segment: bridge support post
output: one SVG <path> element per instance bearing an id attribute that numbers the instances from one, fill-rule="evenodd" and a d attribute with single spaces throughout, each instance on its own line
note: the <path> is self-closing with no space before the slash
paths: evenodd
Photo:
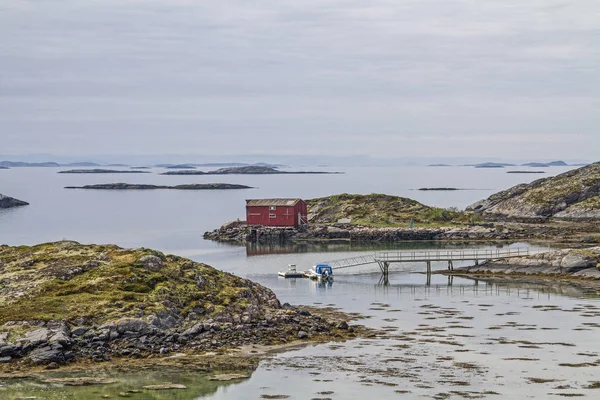
<path id="1" fill-rule="evenodd" d="M 454 261 L 450 260 L 448 262 L 448 269 L 449 271 L 453 271 L 454 270 L 453 266 L 453 262 Z"/>
<path id="2" fill-rule="evenodd" d="M 386 278 L 389 274 L 389 262 L 380 262 L 378 263 L 383 276 L 384 275 Z"/>
<path id="3" fill-rule="evenodd" d="M 428 276 L 431 275 L 431 261 L 427 261 L 426 264 L 426 272 Z"/>

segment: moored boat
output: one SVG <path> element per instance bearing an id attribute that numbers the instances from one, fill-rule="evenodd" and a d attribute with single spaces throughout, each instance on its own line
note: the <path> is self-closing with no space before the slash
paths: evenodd
<path id="1" fill-rule="evenodd" d="M 320 280 L 333 280 L 333 271 L 332 267 L 326 264 L 318 264 L 308 271 L 304 272 L 304 276 L 311 279 Z"/>

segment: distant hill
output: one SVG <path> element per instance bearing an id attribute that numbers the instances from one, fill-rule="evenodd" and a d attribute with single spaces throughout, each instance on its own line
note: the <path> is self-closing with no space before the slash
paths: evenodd
<path id="1" fill-rule="evenodd" d="M 541 220 L 551 218 L 576 219 L 600 219 L 600 163 L 595 163 L 553 177 L 537 180 L 529 184 L 521 184 L 504 191 L 495 194 L 468 207 L 466 211 L 474 211 L 495 218 L 508 218 Z"/>
<path id="2" fill-rule="evenodd" d="M 160 185 L 139 184 L 119 183 L 113 183 L 109 184 L 102 184 L 79 186 L 81 187 L 73 186 L 67 186 L 66 189 L 76 189 L 99 190 L 156 190 L 161 189 L 184 190 L 219 190 L 242 189 L 250 189 L 251 187 L 245 185 L 221 183 L 197 184 L 188 184 L 172 186 Z"/>
<path id="3" fill-rule="evenodd" d="M 545 167 L 564 166 L 568 166 L 567 162 L 561 161 L 553 161 L 546 163 L 534 162 L 523 164 L 522 165 L 522 166 L 535 167 Z"/>
<path id="4" fill-rule="evenodd" d="M 175 165 L 170 165 L 165 167 L 165 168 L 170 169 L 195 169 L 196 167 L 190 164 L 179 164 Z"/>
<path id="5" fill-rule="evenodd" d="M 446 164 L 429 164 L 428 167 L 449 167 L 452 165 Z"/>
<path id="6" fill-rule="evenodd" d="M 20 162 L 4 161 L 0 161 L 0 166 L 9 167 L 9 168 L 14 167 L 57 167 L 61 166 L 57 163 L 51 162 L 36 163 Z"/>
<path id="7" fill-rule="evenodd" d="M 102 165 L 94 162 L 85 162 L 87 161 L 68 163 L 62 164 L 54 162 L 33 162 L 11 161 L 0 161 L 0 167 L 97 167 Z M 129 165 L 123 164 L 108 164 L 107 167 L 125 167 Z"/>
<path id="8" fill-rule="evenodd" d="M 503 168 L 509 166 L 515 166 L 515 164 L 502 163 L 487 162 L 485 163 L 476 164 L 475 167 L 476 168 Z"/>
<path id="9" fill-rule="evenodd" d="M 235 174 L 256 175 L 294 174 L 331 174 L 336 172 L 308 171 L 281 171 L 272 167 L 256 166 L 244 166 L 242 167 L 232 167 L 222 168 L 212 171 L 183 170 L 177 171 L 169 171 L 161 174 L 164 175 L 231 175 Z"/>
<path id="10" fill-rule="evenodd" d="M 57 173 L 64 174 L 144 174 L 151 173 L 147 171 L 133 170 L 120 170 L 98 169 L 75 169 L 71 170 L 60 171 Z"/>
<path id="11" fill-rule="evenodd" d="M 75 163 L 61 164 L 61 166 L 70 167 L 96 167 L 101 165 L 93 162 L 73 162 Z"/>

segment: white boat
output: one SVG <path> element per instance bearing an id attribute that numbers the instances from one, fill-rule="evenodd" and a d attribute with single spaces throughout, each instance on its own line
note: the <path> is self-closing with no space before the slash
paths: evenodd
<path id="1" fill-rule="evenodd" d="M 318 264 L 308 271 L 304 272 L 304 276 L 310 279 L 319 280 L 333 280 L 333 271 L 332 267 L 326 264 Z"/>
<path id="2" fill-rule="evenodd" d="M 292 264 L 288 264 L 288 271 L 278 272 L 278 275 L 285 278 L 301 278 L 305 276 L 302 272 L 298 272 L 296 269 L 296 265 Z"/>

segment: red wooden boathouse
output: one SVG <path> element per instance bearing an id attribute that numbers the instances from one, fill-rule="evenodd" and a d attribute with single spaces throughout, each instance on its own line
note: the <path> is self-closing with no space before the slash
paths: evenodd
<path id="1" fill-rule="evenodd" d="M 246 220 L 248 225 L 276 226 L 287 227 L 297 227 L 307 222 L 307 205 L 302 199 L 281 199 L 254 199 L 246 200 Z"/>

